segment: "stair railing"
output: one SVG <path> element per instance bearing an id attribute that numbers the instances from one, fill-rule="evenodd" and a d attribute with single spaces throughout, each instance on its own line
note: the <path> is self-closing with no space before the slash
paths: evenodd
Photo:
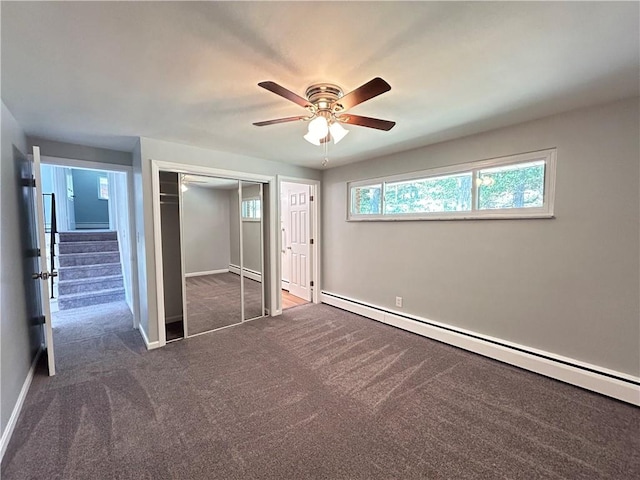
<path id="1" fill-rule="evenodd" d="M 50 224 L 47 232 L 46 224 L 45 226 L 45 232 L 50 234 L 50 271 L 52 274 L 55 270 L 55 253 L 56 235 L 58 232 L 57 227 L 57 223 L 55 199 L 55 193 L 44 193 L 42 197 L 51 196 L 50 213 Z M 55 275 L 50 275 L 51 287 L 51 299 L 55 298 L 54 293 L 54 287 Z"/>

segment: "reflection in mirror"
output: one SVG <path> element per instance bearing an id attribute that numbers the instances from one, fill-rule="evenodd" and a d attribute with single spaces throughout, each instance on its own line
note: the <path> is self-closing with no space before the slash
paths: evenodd
<path id="1" fill-rule="evenodd" d="M 241 194 L 242 198 L 240 211 L 241 215 L 242 233 L 243 292 L 244 310 L 244 320 L 254 319 L 264 315 L 264 291 L 262 278 L 263 266 L 263 251 L 262 244 L 263 232 L 262 183 L 242 182 Z"/>
<path id="2" fill-rule="evenodd" d="M 240 277 L 229 270 L 233 268 L 231 259 L 232 253 L 231 240 L 239 237 L 238 221 L 234 224 L 231 220 L 234 214 L 238 216 L 238 194 L 239 182 L 235 180 L 182 174 L 183 221 L 182 229 L 184 260 L 185 265 L 186 313 L 187 337 L 241 322 L 241 290 Z M 235 205 L 232 200 L 235 196 Z"/>

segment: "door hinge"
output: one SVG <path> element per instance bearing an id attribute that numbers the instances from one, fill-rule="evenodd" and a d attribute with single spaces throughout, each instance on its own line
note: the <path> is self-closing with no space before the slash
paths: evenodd
<path id="1" fill-rule="evenodd" d="M 310 286 L 313 287 L 314 285 L 314 281 L 310 281 Z"/>
<path id="2" fill-rule="evenodd" d="M 35 177 L 32 176 L 30 179 L 22 179 L 22 186 L 29 187 L 36 187 L 36 184 Z"/>
<path id="3" fill-rule="evenodd" d="M 314 197 L 315 196 L 311 195 L 310 194 L 309 201 L 314 201 Z"/>
<path id="4" fill-rule="evenodd" d="M 310 239 L 310 244 L 313 245 L 314 243 L 314 239 Z"/>

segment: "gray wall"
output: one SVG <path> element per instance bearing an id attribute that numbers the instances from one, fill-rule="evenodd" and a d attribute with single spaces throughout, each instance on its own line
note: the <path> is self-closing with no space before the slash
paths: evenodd
<path id="1" fill-rule="evenodd" d="M 147 174 L 149 178 L 143 179 L 142 166 L 141 143 L 139 140 L 132 153 L 133 165 L 133 181 L 134 185 L 133 192 L 133 210 L 136 240 L 136 253 L 138 276 L 140 319 L 139 325 L 149 341 L 154 341 L 158 340 L 157 323 L 157 312 L 155 290 L 155 277 L 154 281 L 154 290 L 149 294 L 148 290 L 149 282 L 147 271 L 147 266 L 149 262 L 149 268 L 153 267 L 154 257 L 148 253 L 146 245 L 147 236 L 153 240 L 153 225 L 151 221 L 151 211 L 148 212 L 149 218 L 145 216 L 146 209 L 151 209 L 151 197 L 152 193 L 150 177 L 150 170 Z M 157 324 L 151 325 L 155 332 L 153 340 L 149 339 L 149 304 L 154 305 L 154 320 Z M 154 296 L 149 298 L 150 294 Z M 153 270 L 155 276 L 155 268 Z"/>
<path id="2" fill-rule="evenodd" d="M 640 192 L 639 98 L 633 98 L 605 105 L 584 109 L 398 154 L 328 170 L 323 174 L 322 251 L 322 289 L 395 310 L 395 295 L 404 297 L 404 312 L 637 376 L 640 372 L 639 271 Z M 557 146 L 557 182 L 555 202 L 556 219 L 516 220 L 346 222 L 346 182 L 538 150 Z"/>
<path id="3" fill-rule="evenodd" d="M 3 102 L 1 110 L 1 132 L 0 207 L 2 222 L 0 228 L 1 260 L 0 273 L 0 428 L 3 434 L 31 365 L 34 355 L 42 342 L 40 326 L 30 328 L 27 316 L 25 285 L 19 280 L 23 278 L 23 250 L 19 227 L 20 223 L 14 152 L 14 147 L 26 155 L 27 145 L 25 134 Z"/>
<path id="4" fill-rule="evenodd" d="M 76 169 L 72 169 L 73 186 L 74 196 L 73 200 L 76 229 L 109 229 L 109 201 L 98 197 L 98 182 L 100 177 L 108 177 L 108 173 L 92 170 Z"/>
<path id="5" fill-rule="evenodd" d="M 260 272 L 262 267 L 261 260 L 260 238 L 261 236 L 261 226 L 260 222 L 252 221 L 242 221 L 242 238 L 243 258 L 244 268 Z M 231 255 L 231 263 L 240 267 L 239 208 L 237 191 L 231 191 L 230 194 L 230 221 L 231 227 L 230 231 Z M 259 197 L 259 184 L 243 182 L 242 191 L 242 195 L 243 199 Z"/>
<path id="6" fill-rule="evenodd" d="M 157 317 L 157 297 L 156 274 L 154 261 L 155 244 L 153 236 L 153 214 L 151 184 L 151 159 L 155 160 L 229 170 L 233 171 L 274 176 L 278 174 L 288 176 L 301 178 L 320 179 L 321 171 L 236 154 L 211 150 L 170 142 L 141 137 L 139 143 L 133 153 L 134 178 L 136 195 L 136 231 L 138 242 L 138 264 L 141 299 L 141 326 L 151 342 L 158 341 Z"/>
<path id="7" fill-rule="evenodd" d="M 70 159 L 75 159 L 94 162 L 121 165 L 132 166 L 132 153 L 108 149 L 87 146 L 55 141 L 38 137 L 28 136 L 28 146 L 39 146 L 41 151 L 41 155 L 55 157 Z"/>
<path id="8" fill-rule="evenodd" d="M 230 260 L 229 205 L 229 190 L 208 188 L 190 185 L 188 190 L 183 193 L 183 235 L 185 262 L 185 273 L 193 273 L 224 269 L 228 269 Z"/>

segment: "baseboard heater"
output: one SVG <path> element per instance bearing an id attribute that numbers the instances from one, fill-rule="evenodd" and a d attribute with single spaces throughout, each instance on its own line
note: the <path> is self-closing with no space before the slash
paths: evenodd
<path id="1" fill-rule="evenodd" d="M 334 293 L 325 291 L 320 293 L 322 302 L 366 317 L 387 324 L 506 363 L 627 402 L 640 406 L 640 378 L 535 349 L 496 338 L 457 328 L 416 316 L 405 314 Z"/>
<path id="2" fill-rule="evenodd" d="M 250 269 L 246 268 L 242 268 L 244 277 L 260 282 L 262 281 L 262 276 L 260 272 Z M 240 268 L 238 265 L 230 264 L 229 267 L 229 272 L 240 276 Z"/>

